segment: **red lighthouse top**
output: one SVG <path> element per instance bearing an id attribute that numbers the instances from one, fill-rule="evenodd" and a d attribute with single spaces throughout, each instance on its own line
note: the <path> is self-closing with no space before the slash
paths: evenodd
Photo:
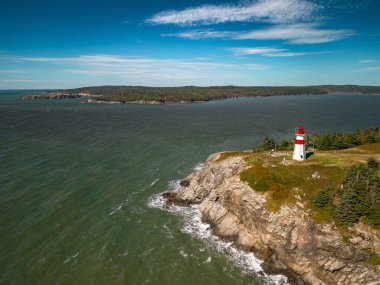
<path id="1" fill-rule="evenodd" d="M 297 130 L 297 134 L 304 134 L 304 127 L 303 126 L 299 126 Z"/>

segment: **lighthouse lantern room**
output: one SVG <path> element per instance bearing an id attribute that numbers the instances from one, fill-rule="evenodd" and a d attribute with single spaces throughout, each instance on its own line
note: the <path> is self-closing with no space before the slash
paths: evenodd
<path id="1" fill-rule="evenodd" d="M 304 128 L 303 126 L 299 126 L 296 131 L 296 137 L 294 146 L 293 159 L 293 160 L 304 161 L 306 158 L 306 154 L 304 140 L 305 133 L 304 132 Z"/>

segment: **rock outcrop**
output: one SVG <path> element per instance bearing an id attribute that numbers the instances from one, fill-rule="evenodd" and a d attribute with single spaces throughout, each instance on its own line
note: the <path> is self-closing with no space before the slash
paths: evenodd
<path id="1" fill-rule="evenodd" d="M 192 174 L 182 181 L 180 189 L 172 192 L 168 192 L 163 195 L 167 203 L 172 203 L 183 206 L 197 203 L 204 220 L 212 225 L 214 234 L 222 238 L 232 240 L 237 247 L 253 252 L 264 261 L 263 266 L 268 273 L 279 273 L 287 275 L 291 284 L 380 284 L 380 266 L 369 265 L 366 261 L 370 252 L 380 253 L 380 241 L 378 231 L 370 229 L 363 225 L 357 225 L 351 229 L 353 234 L 349 240 L 344 239 L 336 226 L 332 224 L 318 224 L 314 222 L 302 202 L 298 202 L 294 205 L 283 205 L 277 213 L 267 211 L 264 205 L 267 199 L 265 194 L 253 191 L 248 185 L 240 180 L 240 172 L 248 167 L 242 157 L 232 157 L 219 161 L 219 154 L 213 154 L 208 159 L 200 171 Z"/>

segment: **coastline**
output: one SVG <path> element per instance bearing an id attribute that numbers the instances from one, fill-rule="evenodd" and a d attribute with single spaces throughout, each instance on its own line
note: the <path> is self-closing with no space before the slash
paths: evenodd
<path id="1" fill-rule="evenodd" d="M 230 97 L 226 98 L 215 98 L 207 100 L 196 100 L 188 101 L 182 100 L 178 101 L 148 100 L 122 101 L 112 101 L 97 99 L 104 95 L 80 94 L 68 94 L 58 95 L 56 94 L 52 95 L 48 94 L 40 95 L 30 94 L 32 95 L 26 95 L 21 98 L 24 100 L 57 100 L 68 99 L 87 98 L 91 98 L 81 103 L 100 104 L 124 104 L 147 105 L 154 105 L 177 104 L 189 104 L 206 103 L 212 101 L 216 101 L 233 99 L 252 98 L 270 97 L 287 96 L 309 96 L 316 95 L 314 96 L 323 95 L 340 95 L 338 94 L 356 95 L 380 96 L 380 93 L 372 93 L 350 92 L 332 92 L 328 93 L 306 94 L 287 94 L 279 95 L 281 94 L 267 95 L 243 96 Z"/>
<path id="2" fill-rule="evenodd" d="M 166 101 L 164 102 L 152 100 L 146 100 L 128 101 L 124 102 L 116 101 L 109 101 L 95 100 L 91 102 L 86 102 L 86 103 L 109 104 L 126 104 L 149 105 L 155 105 L 178 104 L 194 104 L 205 103 L 213 101 L 218 101 L 238 99 L 251 98 L 273 97 L 292 96 L 304 96 L 335 95 L 343 94 L 348 95 L 361 95 L 376 96 L 380 96 L 380 93 L 370 93 L 372 94 L 353 92 L 330 92 L 332 93 L 310 94 L 293 94 L 277 95 L 261 96 L 263 95 L 249 96 L 241 96 L 225 98 L 212 99 L 208 100 L 188 101 Z"/>
<path id="3" fill-rule="evenodd" d="M 201 103 L 216 100 L 220 100 L 236 98 L 264 97 L 277 96 L 297 96 L 314 95 L 337 94 L 380 95 L 380 86 L 339 85 L 313 85 L 311 86 L 210 86 L 206 87 L 194 86 L 166 87 L 126 86 L 93 86 L 71 89 L 67 89 L 44 91 L 40 91 L 42 94 L 35 93 L 24 96 L 24 99 L 61 99 L 85 97 L 89 98 L 88 103 L 100 103 L 105 104 L 118 102 L 124 104 L 148 104 L 152 105 L 171 104 L 178 104 Z"/>
<path id="4" fill-rule="evenodd" d="M 221 253 L 230 261 L 238 267 L 244 275 L 253 276 L 254 278 L 264 282 L 267 284 L 280 285 L 284 285 L 288 284 L 288 278 L 282 274 L 273 274 L 267 273 L 263 266 L 263 261 L 257 257 L 254 252 L 239 248 L 232 244 L 231 241 L 215 234 L 213 231 L 213 226 L 203 219 L 202 213 L 198 209 L 197 205 L 190 205 L 187 207 L 179 206 L 175 204 L 168 204 L 162 196 L 165 192 L 152 196 L 148 202 L 148 207 L 158 209 L 180 216 L 184 219 L 184 224 L 181 231 L 197 239 L 201 240 L 216 251 Z M 177 191 L 181 188 L 179 180 L 169 182 L 169 191 Z M 195 174 L 202 169 L 201 166 L 197 169 L 194 169 Z"/>
<path id="5" fill-rule="evenodd" d="M 300 200 L 293 206 L 283 205 L 278 212 L 267 211 L 264 206 L 267 200 L 266 196 L 254 191 L 245 183 L 240 180 L 239 173 L 248 167 L 242 157 L 231 157 L 220 161 L 220 152 L 210 156 L 199 171 L 191 174 L 181 181 L 181 185 L 178 189 L 163 193 L 162 198 L 169 207 L 173 205 L 186 208 L 195 207 L 200 211 L 202 218 L 210 227 L 214 235 L 233 244 L 235 248 L 249 252 L 254 252 L 255 256 L 262 260 L 262 267 L 267 274 L 279 274 L 287 276 L 290 284 L 380 284 L 380 266 L 371 266 L 363 261 L 368 257 L 362 249 L 367 247 L 380 251 L 380 240 L 376 234 L 363 225 L 357 225 L 352 229 L 355 233 L 348 243 L 343 240 L 338 228 L 331 224 L 318 224 L 311 219 L 310 212 Z"/>

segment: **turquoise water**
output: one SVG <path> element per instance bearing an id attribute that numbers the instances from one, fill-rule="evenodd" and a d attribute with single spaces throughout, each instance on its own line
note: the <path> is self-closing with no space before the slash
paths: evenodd
<path id="1" fill-rule="evenodd" d="M 79 100 L 39 101 L 21 101 L 22 93 L 1 92 L 0 100 L 0 283 L 13 284 L 261 284 L 260 279 L 236 257 L 220 249 L 218 245 L 203 239 L 196 233 L 197 229 L 188 230 L 189 224 L 185 217 L 150 206 L 154 195 L 167 190 L 174 181 L 183 178 L 210 154 L 218 151 L 249 149 L 267 134 L 277 138 L 290 137 L 296 125 L 304 124 L 306 132 L 351 131 L 357 128 L 380 126 L 380 96 L 350 95 L 341 94 L 310 96 L 295 96 L 224 100 L 198 104 L 162 105 L 158 106 L 81 104 Z"/>

